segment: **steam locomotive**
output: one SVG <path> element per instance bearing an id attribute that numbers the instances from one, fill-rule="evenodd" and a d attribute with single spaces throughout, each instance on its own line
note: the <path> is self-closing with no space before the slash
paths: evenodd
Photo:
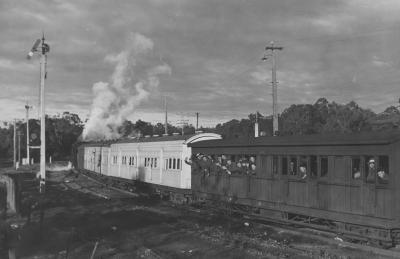
<path id="1" fill-rule="evenodd" d="M 214 208 L 225 209 L 255 218 L 291 223 L 335 232 L 360 242 L 387 247 L 400 243 L 400 187 L 400 177 L 397 171 L 400 167 L 400 133 L 394 132 L 353 134 L 264 137 L 244 139 L 221 139 L 220 135 L 207 133 L 190 136 L 171 136 L 147 138 L 109 143 L 82 143 L 77 150 L 77 167 L 116 178 L 148 183 L 158 191 L 172 196 L 174 200 L 185 202 L 200 202 Z"/>

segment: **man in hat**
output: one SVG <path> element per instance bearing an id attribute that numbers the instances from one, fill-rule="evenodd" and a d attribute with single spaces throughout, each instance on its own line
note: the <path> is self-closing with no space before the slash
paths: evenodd
<path id="1" fill-rule="evenodd" d="M 375 177 L 377 173 L 375 161 L 372 157 L 368 162 L 368 167 L 367 182 L 375 182 Z"/>

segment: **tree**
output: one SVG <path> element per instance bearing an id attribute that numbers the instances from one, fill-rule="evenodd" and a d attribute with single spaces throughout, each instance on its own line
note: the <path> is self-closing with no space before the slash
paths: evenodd
<path id="1" fill-rule="evenodd" d="M 127 120 L 125 120 L 119 128 L 118 126 L 118 132 L 121 136 L 122 137 L 127 137 L 132 135 L 135 131 L 135 126 L 131 121 Z"/>
<path id="2" fill-rule="evenodd" d="M 152 127 L 151 123 L 140 120 L 137 120 L 134 125 L 134 129 L 141 133 L 143 135 L 153 135 L 153 125 Z"/>

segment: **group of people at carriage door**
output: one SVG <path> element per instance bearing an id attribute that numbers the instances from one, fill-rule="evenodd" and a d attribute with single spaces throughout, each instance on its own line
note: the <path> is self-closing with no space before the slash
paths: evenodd
<path id="1" fill-rule="evenodd" d="M 238 156 L 222 155 L 208 155 L 197 153 L 199 154 L 195 154 L 190 158 L 186 158 L 185 162 L 193 167 L 193 171 L 202 173 L 206 176 L 210 176 L 212 174 L 223 174 L 230 175 L 234 174 L 241 175 L 256 175 L 256 157 L 249 155 Z"/>
<path id="2" fill-rule="evenodd" d="M 244 155 L 240 156 L 230 155 L 208 155 L 199 153 L 194 155 L 190 158 L 186 158 L 185 162 L 189 165 L 193 166 L 193 171 L 201 173 L 205 176 L 209 176 L 214 173 L 219 175 L 224 174 L 230 175 L 234 174 L 251 176 L 256 174 L 256 155 Z M 367 164 L 365 177 L 367 182 L 375 182 L 375 178 L 380 183 L 386 183 L 388 180 L 388 168 L 378 168 L 374 158 L 370 158 Z M 300 163 L 298 176 L 302 179 L 306 179 L 308 177 L 307 166 L 305 163 Z M 361 179 L 361 173 L 360 166 L 353 167 L 352 178 L 355 179 Z M 296 175 L 296 163 L 292 161 L 289 161 L 289 175 Z"/>
<path id="3" fill-rule="evenodd" d="M 368 164 L 365 171 L 366 173 L 366 181 L 370 183 L 374 183 L 376 178 L 378 183 L 387 183 L 388 179 L 388 165 L 387 168 L 381 167 L 377 167 L 376 162 L 374 158 L 370 158 L 368 161 Z M 361 179 L 361 171 L 359 166 L 357 167 L 353 167 L 353 179 Z"/>

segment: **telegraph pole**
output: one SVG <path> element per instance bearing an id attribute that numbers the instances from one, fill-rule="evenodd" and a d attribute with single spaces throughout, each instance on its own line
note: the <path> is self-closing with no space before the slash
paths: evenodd
<path id="1" fill-rule="evenodd" d="M 47 58 L 47 54 L 50 49 L 49 45 L 45 42 L 44 33 L 41 39 L 37 39 L 34 44 L 31 50 L 28 54 L 28 59 L 32 57 L 35 52 L 38 52 L 40 56 L 40 98 L 41 130 L 40 141 L 41 139 L 40 154 L 40 192 L 44 194 L 45 188 L 45 166 L 46 160 L 45 153 L 46 155 L 45 144 L 45 95 L 44 91 L 45 87 L 45 80 L 47 76 L 46 68 Z M 39 46 L 41 42 L 41 46 Z"/>
<path id="2" fill-rule="evenodd" d="M 168 134 L 168 126 L 167 122 L 168 124 L 167 119 L 168 121 L 167 114 L 167 98 L 165 95 L 164 99 L 165 113 L 165 134 L 163 134 L 167 136 Z"/>
<path id="3" fill-rule="evenodd" d="M 194 113 L 196 114 L 196 130 L 198 130 L 198 126 L 199 116 L 199 112 Z"/>
<path id="4" fill-rule="evenodd" d="M 17 133 L 16 128 L 16 119 L 14 119 L 14 123 L 13 136 L 13 156 L 14 168 L 16 168 L 16 131 Z"/>
<path id="5" fill-rule="evenodd" d="M 181 125 L 182 129 L 181 127 L 181 134 L 184 135 L 184 127 L 188 125 L 188 120 L 183 118 L 183 115 L 181 119 L 181 120 L 178 121 L 178 124 Z"/>
<path id="6" fill-rule="evenodd" d="M 254 137 L 255 135 L 255 138 L 259 137 L 259 130 L 258 115 L 258 111 L 256 111 L 255 120 L 255 125 L 254 127 L 255 133 Z"/>
<path id="7" fill-rule="evenodd" d="M 268 46 L 264 49 L 267 51 L 271 51 L 272 65 L 272 80 L 273 110 L 273 134 L 275 137 L 279 130 L 278 122 L 277 105 L 277 90 L 276 71 L 275 50 L 282 50 L 283 48 L 284 47 L 274 46 L 274 41 L 270 41 L 270 46 Z M 264 61 L 268 58 L 264 57 L 263 59 Z"/>
<path id="8" fill-rule="evenodd" d="M 41 113 L 41 136 L 40 141 L 41 139 L 40 160 L 40 174 L 41 178 L 40 183 L 40 192 L 44 194 L 45 188 L 45 180 L 46 176 L 45 174 L 46 152 L 45 145 L 46 141 L 45 130 L 45 95 L 44 91 L 45 87 L 46 71 L 46 66 L 47 60 L 45 39 L 43 34 L 42 41 L 42 50 L 40 58 L 41 70 L 40 68 L 41 76 L 41 88 L 40 86 L 41 92 L 40 101 L 41 101 L 40 105 Z"/>
<path id="9" fill-rule="evenodd" d="M 30 164 L 30 154 L 29 137 L 29 109 L 32 108 L 32 107 L 28 105 L 28 101 L 26 105 L 25 104 L 26 114 L 26 144 L 27 162 L 29 166 Z"/>
<path id="10" fill-rule="evenodd" d="M 17 132 L 18 140 L 18 162 L 20 166 L 21 164 L 21 135 L 22 135 L 21 131 L 18 130 Z"/>

